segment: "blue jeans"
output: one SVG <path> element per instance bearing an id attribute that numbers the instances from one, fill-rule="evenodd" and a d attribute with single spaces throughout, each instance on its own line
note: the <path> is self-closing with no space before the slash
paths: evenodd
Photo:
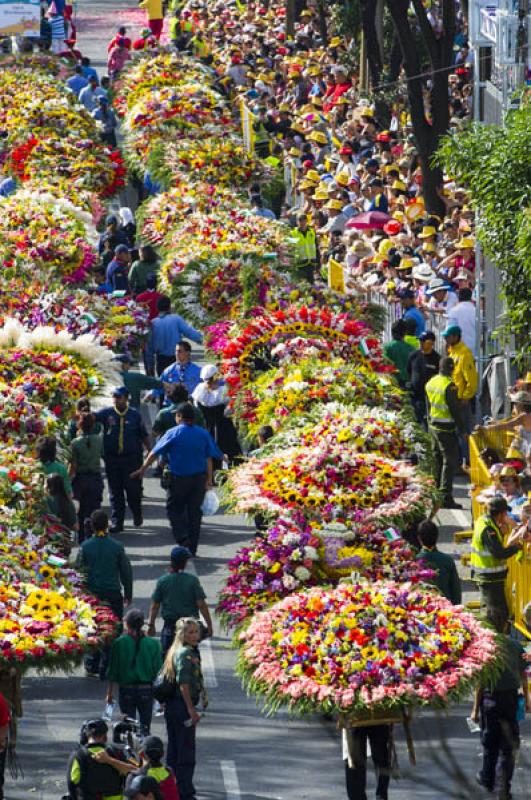
<path id="1" fill-rule="evenodd" d="M 131 718 L 136 719 L 138 713 L 138 719 L 140 723 L 142 736 L 149 736 L 152 717 L 153 701 L 152 687 L 147 685 L 130 685 L 120 687 L 118 700 L 121 713 Z"/>
<path id="2" fill-rule="evenodd" d="M 195 765 L 195 740 L 196 730 L 194 725 L 187 727 L 184 723 L 190 718 L 183 697 L 179 694 L 166 703 L 164 715 L 166 723 L 168 741 L 166 757 L 166 764 L 173 769 L 176 775 L 181 800 L 195 800 L 196 796 L 193 780 Z"/>

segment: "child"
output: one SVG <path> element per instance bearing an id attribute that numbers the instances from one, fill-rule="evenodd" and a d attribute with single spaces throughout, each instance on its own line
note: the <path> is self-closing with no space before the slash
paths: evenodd
<path id="1" fill-rule="evenodd" d="M 156 736 L 148 736 L 144 741 L 140 753 L 142 760 L 142 766 L 139 771 L 129 776 L 126 786 L 126 789 L 134 778 L 138 775 L 148 776 L 154 778 L 158 783 L 163 800 L 180 800 L 180 797 L 174 773 L 171 768 L 163 765 L 162 761 L 164 754 L 164 748 L 162 740 Z"/>

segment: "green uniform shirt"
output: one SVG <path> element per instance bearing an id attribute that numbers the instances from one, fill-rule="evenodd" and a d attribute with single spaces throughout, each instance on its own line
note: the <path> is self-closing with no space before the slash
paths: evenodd
<path id="1" fill-rule="evenodd" d="M 192 617 L 199 618 L 198 603 L 205 599 L 206 595 L 197 577 L 188 573 L 180 572 L 171 572 L 158 579 L 156 586 L 151 598 L 153 602 L 161 605 L 161 613 L 164 620 L 177 620 L 183 617 Z"/>
<path id="2" fill-rule="evenodd" d="M 432 549 L 423 548 L 417 556 L 417 560 L 422 560 L 428 568 L 432 569 L 437 572 L 437 576 L 433 578 L 431 582 L 438 588 L 441 593 L 455 605 L 461 604 L 461 585 L 454 560 L 450 555 L 440 552 L 436 548 Z"/>
<path id="3" fill-rule="evenodd" d="M 144 636 L 140 641 L 137 653 L 136 650 L 137 641 L 127 633 L 114 640 L 111 648 L 109 664 L 107 671 L 107 680 L 115 682 L 122 686 L 137 684 L 151 684 L 157 675 L 162 665 L 161 647 L 159 639 Z"/>
<path id="4" fill-rule="evenodd" d="M 161 435 L 176 425 L 175 417 L 177 409 L 180 404 L 172 404 L 171 406 L 161 409 L 158 413 L 153 423 L 152 429 L 157 435 Z M 206 422 L 202 411 L 194 405 L 194 424 L 198 425 L 201 427 L 206 428 Z"/>
<path id="5" fill-rule="evenodd" d="M 71 483 L 66 466 L 57 460 L 52 462 L 48 462 L 42 465 L 45 474 L 48 475 L 56 473 L 62 476 L 64 481 L 65 489 L 68 495 L 72 495 L 72 488 Z"/>
<path id="6" fill-rule="evenodd" d="M 78 568 L 87 575 L 87 585 L 89 590 L 97 596 L 101 593 L 105 594 L 109 591 L 121 591 L 122 585 L 125 598 L 130 601 L 132 597 L 132 569 L 122 544 L 107 535 L 105 536 L 92 536 L 82 544 L 78 554 L 77 562 Z"/>
<path id="7" fill-rule="evenodd" d="M 76 437 L 71 444 L 71 454 L 73 466 L 78 474 L 90 472 L 100 472 L 103 443 L 101 435 L 91 434 L 87 436 L 81 435 Z"/>
<path id="8" fill-rule="evenodd" d="M 128 279 L 131 290 L 138 294 L 147 288 L 147 279 L 150 274 L 157 274 L 160 267 L 160 263 L 158 260 L 154 262 L 148 262 L 140 260 L 136 260 L 132 265 L 129 272 Z"/>
<path id="9" fill-rule="evenodd" d="M 123 382 L 130 394 L 130 405 L 138 410 L 141 401 L 140 394 L 142 390 L 162 389 L 162 382 L 157 378 L 145 374 L 140 372 L 127 370 L 122 373 Z"/>
<path id="10" fill-rule="evenodd" d="M 414 352 L 414 348 L 409 344 L 402 340 L 394 340 L 384 345 L 384 354 L 396 367 L 398 369 L 400 380 L 403 384 L 408 380 L 407 367 L 409 356 Z"/>
<path id="11" fill-rule="evenodd" d="M 62 523 L 64 525 L 72 531 L 77 522 L 77 512 L 74 504 L 69 498 L 67 501 L 60 505 L 56 497 L 49 495 L 46 500 L 49 512 L 59 519 Z"/>
<path id="12" fill-rule="evenodd" d="M 203 678 L 201 670 L 201 661 L 198 649 L 190 646 L 183 646 L 176 651 L 174 657 L 174 664 L 177 685 L 184 684 L 189 685 L 191 698 L 194 705 L 198 702 L 203 686 Z"/>

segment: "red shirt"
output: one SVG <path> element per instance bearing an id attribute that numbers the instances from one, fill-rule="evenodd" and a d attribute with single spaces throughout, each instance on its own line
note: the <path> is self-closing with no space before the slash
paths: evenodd
<path id="1" fill-rule="evenodd" d="M 9 706 L 4 696 L 0 692 L 0 728 L 8 725 L 11 718 Z"/>
<path id="2" fill-rule="evenodd" d="M 159 292 L 155 290 L 147 290 L 135 296 L 137 302 L 147 306 L 149 311 L 149 321 L 150 321 L 157 317 L 159 312 L 157 306 L 158 301 L 163 295 Z"/>
<path id="3" fill-rule="evenodd" d="M 129 50 L 131 47 L 131 39 L 127 37 L 121 37 L 118 33 L 111 41 L 108 46 L 107 50 L 108 54 L 117 44 L 118 39 L 121 38 L 124 40 L 124 47 Z"/>

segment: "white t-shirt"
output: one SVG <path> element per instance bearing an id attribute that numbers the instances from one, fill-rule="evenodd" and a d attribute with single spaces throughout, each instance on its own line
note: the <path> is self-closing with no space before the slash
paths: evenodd
<path id="1" fill-rule="evenodd" d="M 461 329 L 462 333 L 461 337 L 466 346 L 470 349 L 475 356 L 477 355 L 476 336 L 476 309 L 474 304 L 470 301 L 459 302 L 447 313 L 448 325 L 458 325 Z"/>
<path id="2" fill-rule="evenodd" d="M 207 407 L 212 407 L 218 405 L 227 403 L 227 389 L 225 384 L 219 385 L 215 389 L 211 390 L 205 382 L 200 382 L 191 395 L 195 402 Z"/>

